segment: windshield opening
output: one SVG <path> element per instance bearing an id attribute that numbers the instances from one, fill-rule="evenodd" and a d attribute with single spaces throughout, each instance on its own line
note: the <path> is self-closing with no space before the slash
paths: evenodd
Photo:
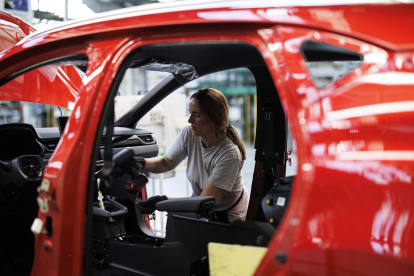
<path id="1" fill-rule="evenodd" d="M 53 127 L 57 127 L 57 123 L 56 118 L 70 116 L 73 110 L 67 108 L 46 104 L 29 102 L 19 101 L 0 101 L 0 124 L 15 123 L 26 123 L 31 125 L 36 128 Z"/>

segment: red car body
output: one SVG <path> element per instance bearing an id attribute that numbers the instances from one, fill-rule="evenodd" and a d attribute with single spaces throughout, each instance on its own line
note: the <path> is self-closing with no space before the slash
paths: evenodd
<path id="1" fill-rule="evenodd" d="M 23 38 L 32 33 L 36 31 L 35 29 L 23 21 L 5 12 L 0 11 L 1 37 L 0 52 L 12 47 L 16 44 Z"/>
<path id="2" fill-rule="evenodd" d="M 39 84 L 28 87 L 21 88 L 17 80 L 13 80 L 7 84 L 3 89 L 1 100 L 6 101 L 16 101 L 23 100 L 31 102 L 39 102 L 47 104 L 53 104 L 67 107 L 69 102 L 74 103 L 76 99 L 79 88 L 81 84 L 81 79 L 72 66 L 64 66 L 59 71 L 58 78 L 51 83 L 47 82 L 45 77 L 36 70 L 28 73 L 28 76 L 34 80 L 39 78 Z M 12 47 L 25 37 L 36 31 L 35 29 L 23 21 L 7 13 L 0 11 L 0 52 L 4 51 Z M 16 93 L 16 89 L 21 91 L 20 93 Z M 9 93 L 6 91 L 14 91 Z"/>
<path id="3" fill-rule="evenodd" d="M 321 6 L 305 6 L 302 2 L 214 1 L 210 2 L 180 2 L 171 4 L 151 5 L 117 11 L 86 20 L 73 21 L 52 30 L 34 33 L 22 40 L 15 46 L 0 53 L 0 79 L 26 67 L 44 60 L 73 53 L 85 53 L 89 60 L 86 76 L 82 81 L 73 114 L 70 118 L 66 131 L 48 164 L 43 178 L 50 181 L 50 192 L 39 195 L 49 203 L 49 215 L 53 220 L 53 238 L 41 233 L 36 236 L 35 259 L 31 275 L 78 275 L 82 273 L 87 187 L 93 145 L 100 117 L 110 86 L 123 59 L 134 49 L 148 44 L 195 41 L 241 41 L 255 46 L 263 56 L 277 89 L 297 144 L 298 170 L 289 206 L 283 220 L 268 246 L 268 251 L 254 275 L 414 275 L 414 27 L 414 5 L 389 3 Z M 327 43 L 353 51 L 364 56 L 363 64 L 351 73 L 322 89 L 315 87 L 300 50 L 300 44 L 306 40 Z M 286 256 L 286 262 L 278 262 L 276 256 L 279 252 Z M 44 220 L 46 215 L 39 211 L 39 218 Z M 49 244 L 50 250 L 43 249 L 45 244 Z"/>

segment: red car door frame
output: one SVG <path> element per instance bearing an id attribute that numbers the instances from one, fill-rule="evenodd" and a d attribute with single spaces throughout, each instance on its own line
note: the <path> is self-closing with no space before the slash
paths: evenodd
<path id="1" fill-rule="evenodd" d="M 139 47 L 150 44 L 203 41 L 236 41 L 250 43 L 257 48 L 270 68 L 276 66 L 274 58 L 260 34 L 261 27 L 252 26 L 241 30 L 232 26 L 222 29 L 218 36 L 216 31 L 207 30 L 203 32 L 198 28 L 187 26 L 179 26 L 176 31 L 157 35 L 163 39 L 152 39 L 154 34 L 148 37 L 117 39 L 107 39 L 90 43 L 84 52 L 88 55 L 89 61 L 87 72 L 73 112 L 76 116 L 71 116 L 68 122 L 67 130 L 51 159 L 44 175 L 44 179 L 50 183 L 49 193 L 41 193 L 40 198 L 48 200 L 49 210 L 47 214 L 39 212 L 39 218 L 45 221 L 47 216 L 52 216 L 54 236 L 49 237 L 44 234 L 37 235 L 35 258 L 32 275 L 42 275 L 52 273 L 78 275 L 82 273 L 85 220 L 85 214 L 90 163 L 95 136 L 90 133 L 96 133 L 101 113 L 113 80 L 121 63 L 130 52 Z M 271 71 L 273 76 L 277 77 L 276 73 Z M 69 185 L 76 182 L 76 186 Z M 46 243 L 48 250 L 44 250 Z M 70 133 L 75 134 L 69 138 Z M 61 54 L 66 54 L 62 50 Z M 72 173 L 77 170 L 77 174 Z"/>

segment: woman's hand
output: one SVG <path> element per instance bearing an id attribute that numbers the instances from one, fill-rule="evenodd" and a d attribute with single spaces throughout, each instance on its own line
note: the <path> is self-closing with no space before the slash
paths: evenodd
<path id="1" fill-rule="evenodd" d="M 171 170 L 175 168 L 180 162 L 174 162 L 170 160 L 164 155 L 165 156 L 161 156 L 152 158 L 146 158 L 145 161 L 145 165 L 144 170 L 154 173 L 163 173 Z"/>
<path id="2" fill-rule="evenodd" d="M 216 187 L 207 182 L 200 196 L 214 196 L 215 198 L 215 202 L 217 205 L 217 203 L 223 196 L 226 191 L 222 189 Z"/>

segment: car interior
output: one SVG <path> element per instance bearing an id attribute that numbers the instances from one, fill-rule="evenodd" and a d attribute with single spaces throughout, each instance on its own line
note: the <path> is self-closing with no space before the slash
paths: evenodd
<path id="1" fill-rule="evenodd" d="M 266 246 L 283 214 L 269 222 L 260 207 L 264 197 L 278 179 L 285 176 L 287 127 L 286 120 L 273 80 L 261 55 L 255 47 L 247 43 L 225 42 L 215 42 L 179 43 L 150 45 L 138 48 L 127 57 L 118 72 L 108 97 L 98 133 L 105 127 L 109 129 L 110 120 L 104 120 L 105 116 L 111 117 L 113 105 L 111 101 L 119 87 L 119 82 L 127 68 L 137 67 L 146 70 L 163 70 L 171 73 L 147 93 L 143 97 L 139 102 L 115 122 L 115 127 L 130 128 L 134 130 L 140 119 L 165 97 L 196 77 L 235 68 L 248 68 L 253 74 L 256 80 L 258 114 L 255 145 L 256 153 L 256 162 L 248 215 L 245 222 L 239 221 L 227 224 L 218 222 L 214 215 L 214 197 L 198 197 L 175 199 L 157 203 L 157 210 L 168 212 L 166 237 L 157 236 L 149 230 L 144 217 L 136 206 L 139 201 L 146 198 L 145 191 L 129 195 L 124 188 L 128 175 L 113 179 L 110 189 L 102 185 L 104 178 L 99 180 L 102 193 L 109 196 L 103 200 L 112 207 L 108 210 L 101 210 L 97 201 L 97 176 L 89 184 L 90 208 L 87 212 L 89 224 L 86 228 L 86 242 L 92 243 L 90 253 L 85 246 L 86 259 L 92 260 L 91 264 L 93 273 L 103 275 L 109 271 L 115 271 L 131 275 L 152 274 L 159 275 L 174 271 L 173 275 L 208 275 L 207 243 L 212 242 L 260 246 Z M 267 175 L 268 181 L 264 184 L 262 174 L 265 169 L 265 152 L 269 152 L 269 147 L 277 157 L 275 161 L 276 165 Z M 275 117 L 271 123 L 275 130 L 270 141 L 265 139 L 267 126 L 265 110 L 269 105 Z M 157 149 L 147 150 L 148 145 L 132 146 L 135 155 L 146 157 L 157 156 Z M 113 147 L 107 146 L 104 151 L 96 145 L 94 156 L 107 155 L 107 149 L 113 149 L 111 155 L 120 153 L 121 148 L 115 142 Z M 125 133 L 124 137 L 116 134 L 114 139 L 128 141 L 131 133 Z M 291 188 L 292 177 L 283 179 L 285 184 Z M 99 168 L 92 167 L 90 172 L 95 175 Z M 117 222 L 110 222 L 107 217 L 112 217 Z M 103 138 L 97 135 L 96 142 Z"/>
<path id="2" fill-rule="evenodd" d="M 106 101 L 96 135 L 90 170 L 85 228 L 84 271 L 87 275 L 102 275 L 118 272 L 122 275 L 162 275 L 173 271 L 173 275 L 209 275 L 207 246 L 209 242 L 259 246 L 266 247 L 280 222 L 286 209 L 294 177 L 285 177 L 287 146 L 287 120 L 272 77 L 260 52 L 252 44 L 232 41 L 198 42 L 156 44 L 139 47 L 128 55 L 117 72 Z M 156 157 L 159 150 L 156 138 L 151 131 L 136 128 L 138 121 L 164 98 L 195 78 L 233 68 L 246 68 L 252 72 L 256 81 L 257 101 L 257 123 L 255 141 L 255 166 L 246 222 L 238 221 L 229 224 L 217 222 L 213 209 L 215 202 L 214 197 L 199 197 L 176 199 L 158 203 L 157 209 L 168 213 L 166 237 L 158 236 L 149 228 L 148 215 L 142 215 L 136 205 L 147 197 L 145 187 L 134 194 L 127 191 L 125 184 L 132 177 L 121 163 L 113 162 L 114 158 L 129 160 L 131 156 Z M 65 119 L 59 121 L 59 128 L 35 128 L 29 124 L 17 123 L 0 125 L 0 263 L 5 275 L 26 275 L 30 273 L 34 252 L 34 236 L 29 227 L 37 215 L 38 207 L 36 199 L 44 170 L 64 131 Z M 142 99 L 114 123 L 114 98 L 117 94 L 123 76 L 128 68 L 140 68 L 144 70 L 158 70 L 171 73 L 144 95 Z M 301 50 L 307 62 L 316 61 L 343 60 L 360 61 L 361 57 L 354 53 L 321 43 L 303 43 Z M 40 63 L 0 81 L 3 86 L 20 75 L 47 65 L 64 61 L 63 66 L 72 64 L 82 71 L 86 72 L 85 56 L 75 55 Z M 287 198 L 286 204 L 282 207 L 276 205 L 277 195 L 281 193 Z M 53 235 L 51 218 L 45 225 L 49 235 Z M 106 210 L 100 208 L 98 194 L 103 193 L 102 200 Z"/>

